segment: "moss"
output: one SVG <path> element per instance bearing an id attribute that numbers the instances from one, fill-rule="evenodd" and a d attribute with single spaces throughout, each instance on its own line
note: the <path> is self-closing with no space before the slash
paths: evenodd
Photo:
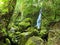
<path id="1" fill-rule="evenodd" d="M 20 29 L 19 30 L 23 32 L 24 31 L 30 26 L 32 25 L 28 22 L 22 22 L 20 23 L 19 24 Z"/>
<path id="2" fill-rule="evenodd" d="M 60 45 L 60 35 L 59 37 L 60 33 L 60 22 L 56 22 L 51 28 L 53 29 L 51 30 L 49 30 L 48 37 L 48 45 Z"/>
<path id="3" fill-rule="evenodd" d="M 47 35 L 47 30 L 41 30 L 39 34 L 40 34 L 41 37 L 45 35 L 46 33 Z"/>
<path id="4" fill-rule="evenodd" d="M 60 33 L 60 30 L 50 30 L 48 36 L 48 45 L 60 45 L 60 35 L 59 37 Z"/>
<path id="5" fill-rule="evenodd" d="M 36 31 L 32 31 L 34 32 L 24 32 L 20 34 L 20 38 L 18 44 L 20 45 L 24 45 L 30 37 L 34 36 L 38 36 L 38 32 Z"/>
<path id="6" fill-rule="evenodd" d="M 6 39 L 6 44 L 9 45 L 12 43 L 10 41 L 7 37 Z"/>
<path id="7" fill-rule="evenodd" d="M 31 18 L 27 18 L 22 21 L 26 22 L 30 22 L 30 24 L 32 19 Z"/>
<path id="8" fill-rule="evenodd" d="M 44 45 L 43 42 L 44 42 L 40 37 L 32 36 L 34 37 L 30 37 L 26 43 L 25 45 Z"/>
<path id="9" fill-rule="evenodd" d="M 18 44 L 19 45 L 24 45 L 28 39 L 31 35 L 31 32 L 24 32 L 20 34 L 20 38 Z"/>
<path id="10" fill-rule="evenodd" d="M 19 29 L 22 33 L 23 32 L 28 28 L 31 26 L 31 19 L 29 18 L 24 19 L 21 23 L 20 21 L 19 25 L 18 23 Z"/>
<path id="11" fill-rule="evenodd" d="M 20 27 L 26 28 L 26 27 L 30 26 L 30 23 L 22 22 L 18 24 L 21 26 Z"/>
<path id="12" fill-rule="evenodd" d="M 22 34 L 18 31 L 16 31 L 10 32 L 9 30 L 8 34 L 10 41 L 14 42 L 12 43 L 17 43 L 20 38 L 20 34 Z"/>
<path id="13" fill-rule="evenodd" d="M 35 30 L 39 31 L 33 27 L 30 27 L 25 31 L 32 32 Z"/>

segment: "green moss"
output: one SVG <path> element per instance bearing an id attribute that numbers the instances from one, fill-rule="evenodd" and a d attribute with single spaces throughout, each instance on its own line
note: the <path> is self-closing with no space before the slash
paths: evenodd
<path id="1" fill-rule="evenodd" d="M 39 37 L 34 36 L 30 38 L 29 38 L 25 45 L 45 45 L 43 43 L 44 41 Z"/>
<path id="2" fill-rule="evenodd" d="M 24 31 L 29 27 L 31 26 L 31 19 L 29 18 L 24 19 L 22 22 L 21 22 L 18 24 L 19 28 L 19 30 L 23 32 Z"/>
<path id="3" fill-rule="evenodd" d="M 30 26 L 32 25 L 28 22 L 21 22 L 20 24 L 19 22 L 19 26 L 20 30 L 19 28 L 20 31 L 24 31 Z"/>
<path id="4" fill-rule="evenodd" d="M 20 27 L 26 28 L 27 27 L 31 24 L 30 23 L 22 22 L 18 24 L 20 25 Z"/>
<path id="5" fill-rule="evenodd" d="M 45 35 L 46 33 L 47 35 L 47 30 L 41 30 L 39 34 L 40 36 L 41 37 Z"/>
<path id="6" fill-rule="evenodd" d="M 6 39 L 6 44 L 9 45 L 12 43 L 10 41 L 7 37 Z"/>
<path id="7" fill-rule="evenodd" d="M 31 32 L 24 32 L 20 34 L 20 38 L 18 44 L 19 45 L 24 45 L 28 39 L 31 35 Z"/>
<path id="8" fill-rule="evenodd" d="M 26 22 L 31 22 L 32 19 L 31 18 L 27 18 L 22 21 Z"/>
<path id="9" fill-rule="evenodd" d="M 25 17 L 30 18 L 31 18 L 31 23 L 32 21 L 31 25 L 34 26 L 36 25 L 36 22 L 39 14 L 38 11 L 36 12 L 31 13 L 33 14 L 29 14 Z"/>
<path id="10" fill-rule="evenodd" d="M 36 30 L 38 30 L 33 27 L 29 27 L 27 30 L 27 31 L 32 32 Z"/>
<path id="11" fill-rule="evenodd" d="M 18 44 L 20 45 L 24 45 L 30 37 L 34 36 L 38 36 L 38 33 L 34 31 L 35 32 L 24 32 L 20 34 L 20 38 Z"/>
<path id="12" fill-rule="evenodd" d="M 6 0 L 2 1 L 4 0 L 0 0 L 0 14 L 2 14 L 2 15 L 7 13 L 8 13 L 8 6 L 7 8 L 8 4 L 8 0 Z M 0 15 L 0 16 L 1 16 L 1 15 Z"/>

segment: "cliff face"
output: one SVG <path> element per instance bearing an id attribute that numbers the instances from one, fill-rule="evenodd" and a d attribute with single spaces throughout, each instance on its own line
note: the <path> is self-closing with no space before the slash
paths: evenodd
<path id="1" fill-rule="evenodd" d="M 59 42 L 60 38 L 59 40 L 60 36 L 59 37 L 60 33 L 60 22 L 56 22 L 51 28 L 50 32 L 49 30 L 48 39 L 48 45 L 51 43 L 51 45 L 59 45 L 60 43 L 59 44 L 60 40 Z"/>

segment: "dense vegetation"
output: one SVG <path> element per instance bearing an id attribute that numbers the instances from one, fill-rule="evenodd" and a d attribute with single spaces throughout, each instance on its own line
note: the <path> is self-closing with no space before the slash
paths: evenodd
<path id="1" fill-rule="evenodd" d="M 60 45 L 60 35 L 59 37 L 60 33 L 60 0 L 0 0 L 0 45 Z M 40 9 L 42 9 L 42 15 L 41 26 L 39 30 L 36 26 L 37 20 L 39 13 Z"/>

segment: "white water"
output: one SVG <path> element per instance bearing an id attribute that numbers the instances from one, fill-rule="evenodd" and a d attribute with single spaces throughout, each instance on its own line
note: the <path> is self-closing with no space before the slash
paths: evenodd
<path id="1" fill-rule="evenodd" d="M 40 29 L 41 23 L 42 11 L 42 9 L 40 9 L 39 15 L 37 19 L 37 25 L 36 23 L 37 29 Z"/>

